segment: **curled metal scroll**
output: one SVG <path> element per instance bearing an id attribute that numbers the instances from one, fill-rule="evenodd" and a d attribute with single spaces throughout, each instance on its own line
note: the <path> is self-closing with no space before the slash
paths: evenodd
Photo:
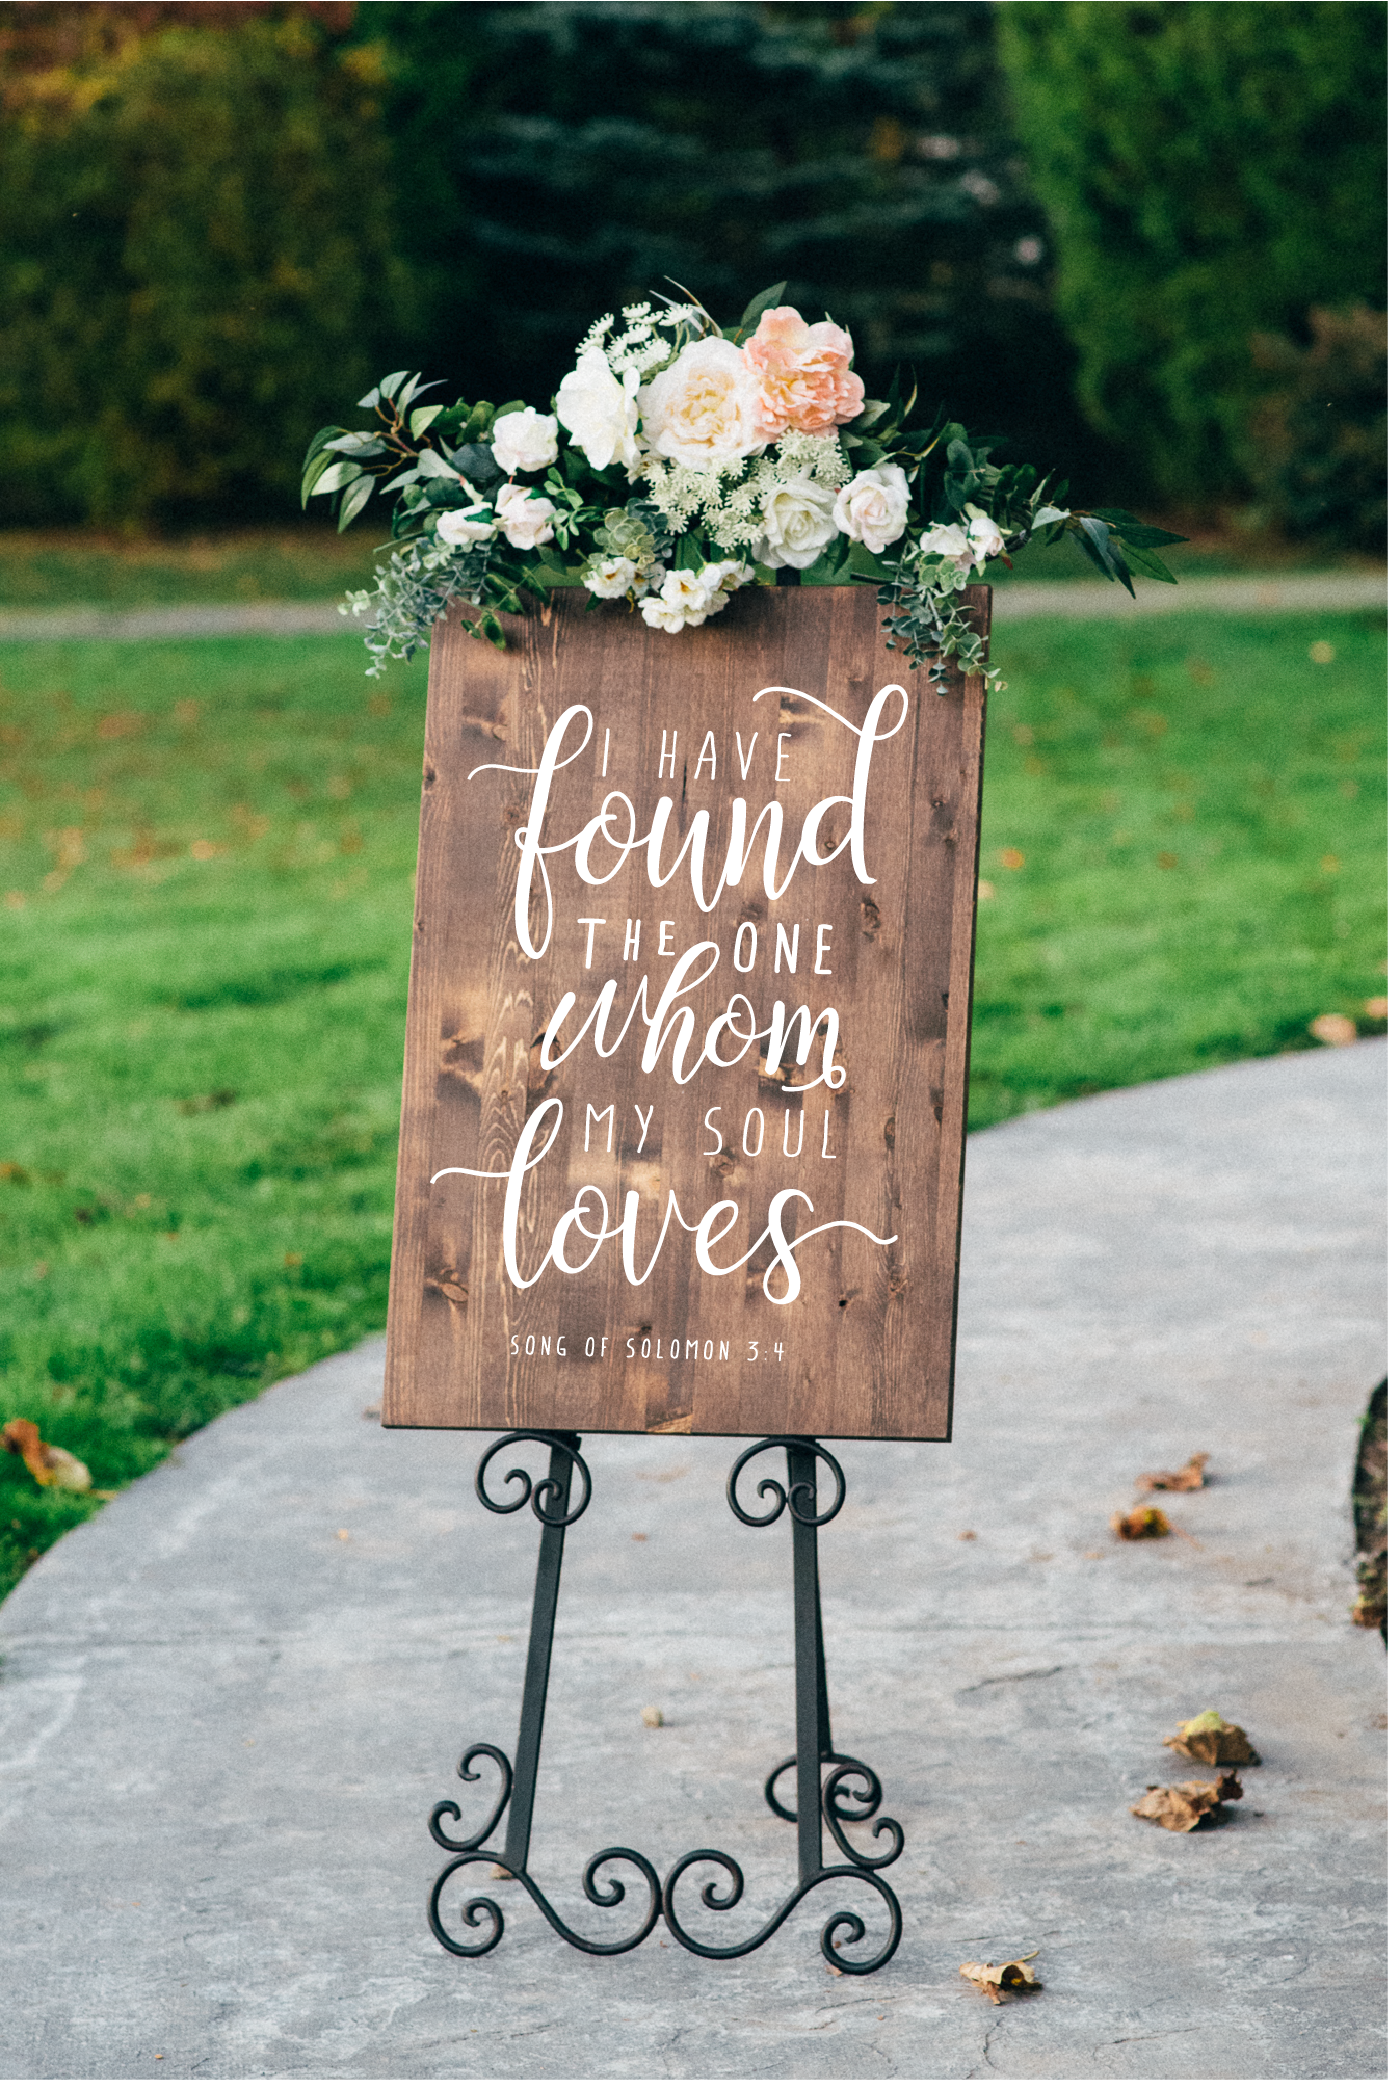
<path id="1" fill-rule="evenodd" d="M 647 1887 L 648 1904 L 638 1929 L 612 1944 L 591 1941 L 566 1925 L 525 1869 L 512 1866 L 503 1855 L 475 1849 L 458 1855 L 440 1873 L 429 1896 L 428 1915 L 430 1929 L 442 1946 L 459 1957 L 477 1958 L 488 1954 L 501 1940 L 505 1925 L 501 1907 L 490 1896 L 478 1895 L 466 1901 L 460 1911 L 467 1929 L 485 1928 L 479 1942 L 461 1942 L 445 1930 L 441 1919 L 442 1896 L 449 1881 L 464 1868 L 482 1862 L 496 1867 L 521 1884 L 557 1934 L 577 1949 L 594 1956 L 615 1956 L 636 1948 L 649 1937 L 661 1912 L 661 1890 L 658 1875 L 648 1860 L 637 1851 L 614 1846 L 593 1856 L 584 1868 L 582 1882 L 584 1896 L 597 1907 L 617 1907 L 626 1896 L 626 1886 L 614 1875 L 600 1880 L 599 1873 L 609 1863 L 626 1862 L 636 1869 Z"/>
<path id="2" fill-rule="evenodd" d="M 586 1464 L 577 1448 L 577 1438 L 572 1441 L 563 1433 L 536 1430 L 516 1430 L 499 1437 L 480 1458 L 475 1478 L 475 1492 L 485 1508 L 496 1514 L 513 1514 L 528 1504 L 541 1524 L 554 1528 L 566 1528 L 582 1517 L 591 1497 L 591 1478 Z M 559 1505 L 562 1490 L 552 1477 L 533 1482 L 530 1475 L 518 1465 L 505 1473 L 506 1485 L 518 1484 L 521 1492 L 514 1500 L 500 1501 L 487 1494 L 485 1484 L 487 1470 L 494 1457 L 525 1441 L 532 1441 L 567 1455 L 580 1480 L 580 1498 L 565 1513 Z"/>
<path id="3" fill-rule="evenodd" d="M 699 1890 L 703 1905 L 716 1913 L 736 1907 L 744 1891 L 743 1873 L 734 1858 L 722 1851 L 708 1849 L 689 1852 L 676 1863 L 664 1883 L 662 1905 L 667 1926 L 680 1944 L 691 1953 L 710 1959 L 743 1957 L 758 1948 L 779 1929 L 802 1900 L 818 1886 L 832 1880 L 855 1879 L 870 1886 L 885 1903 L 890 1921 L 886 1939 L 876 1952 L 854 1959 L 839 1943 L 855 1944 L 866 1937 L 866 1925 L 856 1912 L 842 1907 L 829 1916 L 820 1933 L 820 1948 L 827 1962 L 846 1975 L 868 1975 L 885 1965 L 894 1954 L 902 1933 L 901 1909 L 895 1895 L 874 1868 L 859 1861 L 826 1868 L 799 1884 L 757 1933 L 738 1944 L 722 1946 L 701 1943 L 682 1924 L 674 1907 L 674 1891 L 684 1873 L 697 1863 L 715 1863 L 730 1881 L 725 1895 L 720 1895 L 718 1877 L 707 1880 Z"/>
<path id="4" fill-rule="evenodd" d="M 839 1462 L 823 1445 L 808 1437 L 778 1435 L 765 1438 L 739 1454 L 729 1475 L 726 1491 L 730 1508 L 741 1523 L 759 1529 L 776 1522 L 788 1506 L 793 1518 L 803 1525 L 820 1528 L 831 1522 L 843 1506 L 847 1484 Z M 736 1494 L 738 1479 L 751 1460 L 763 1452 L 775 1448 L 807 1451 L 825 1463 L 835 1478 L 835 1496 L 826 1510 L 814 1512 L 815 1488 L 810 1482 L 796 1482 L 787 1488 L 769 1475 L 758 1482 L 757 1493 L 761 1498 L 774 1497 L 770 1511 L 758 1516 L 743 1508 Z"/>
<path id="5" fill-rule="evenodd" d="M 463 1853 L 479 1848 L 496 1827 L 510 1798 L 512 1786 L 512 1771 L 510 1761 L 503 1751 L 490 1743 L 478 1742 L 467 1749 L 457 1767 L 457 1775 L 466 1782 L 477 1782 L 480 1773 L 471 1767 L 476 1758 L 485 1755 L 497 1765 L 501 1775 L 501 1785 L 496 1801 L 484 1825 L 464 1840 L 454 1840 L 443 1829 L 442 1820 L 461 1821 L 461 1809 L 453 1800 L 442 1801 L 433 1808 L 428 1824 L 431 1837 L 439 1846 L 452 1853 Z"/>

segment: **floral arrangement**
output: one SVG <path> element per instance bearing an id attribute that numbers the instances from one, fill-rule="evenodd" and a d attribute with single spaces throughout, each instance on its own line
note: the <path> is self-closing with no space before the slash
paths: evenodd
<path id="1" fill-rule="evenodd" d="M 1064 489 L 1029 465 L 994 464 L 993 447 L 942 416 L 913 428 L 916 394 L 867 399 L 847 331 L 781 304 L 784 282 L 753 300 L 735 329 L 725 333 L 698 302 L 637 303 L 591 327 L 546 414 L 525 403 L 421 402 L 430 386 L 403 371 L 385 378 L 359 402 L 375 416 L 370 429 L 326 427 L 314 437 L 304 465 L 302 497 L 332 496 L 345 529 L 378 491 L 393 501 L 392 548 L 373 589 L 350 594 L 344 612 L 373 615 L 365 634 L 375 676 L 390 657 L 410 658 L 454 599 L 480 610 L 468 631 L 505 647 L 498 611 L 517 612 L 559 587 L 584 586 L 593 604 L 620 602 L 669 634 L 702 625 L 748 583 L 877 584 L 890 644 L 939 681 L 951 660 L 964 670 L 983 669 L 982 645 L 960 608 L 963 587 L 1037 536 L 1054 543 L 1067 533 L 1106 576 L 1132 589 L 1132 570 L 1174 584 L 1155 549 L 1181 538 L 1114 509 L 1069 510 Z"/>

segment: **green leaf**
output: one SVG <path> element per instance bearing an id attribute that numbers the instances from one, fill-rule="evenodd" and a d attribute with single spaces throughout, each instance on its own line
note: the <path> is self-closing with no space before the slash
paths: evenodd
<path id="1" fill-rule="evenodd" d="M 504 417 L 526 409 L 526 400 L 511 400 L 496 409 L 493 418 L 493 424 Z"/>
<path id="2" fill-rule="evenodd" d="M 882 581 L 889 580 L 895 575 L 891 568 L 866 547 L 865 543 L 856 541 L 851 543 L 847 560 L 848 567 L 854 577 Z"/>
<path id="3" fill-rule="evenodd" d="M 734 338 L 738 340 L 755 329 L 762 315 L 768 310 L 779 306 L 789 283 L 784 280 L 755 296 L 746 307 L 735 331 Z"/>
<path id="4" fill-rule="evenodd" d="M 377 387 L 380 399 L 384 401 L 392 400 L 398 387 L 407 380 L 408 371 L 398 371 L 381 380 Z"/>
<path id="5" fill-rule="evenodd" d="M 451 481 L 456 481 L 458 473 L 435 449 L 424 449 L 418 456 L 415 467 L 420 478 L 447 478 Z"/>
<path id="6" fill-rule="evenodd" d="M 1163 562 L 1150 550 L 1137 548 L 1127 537 L 1121 537 L 1122 547 L 1132 565 L 1140 572 L 1158 581 L 1173 584 L 1179 582 Z"/>
<path id="7" fill-rule="evenodd" d="M 1096 517 L 1110 524 L 1130 546 L 1156 547 L 1184 542 L 1190 538 L 1142 522 L 1135 516 L 1121 509 L 1097 509 L 1092 509 Z"/>
<path id="8" fill-rule="evenodd" d="M 1091 514 L 1079 515 L 1080 534 L 1078 538 L 1091 554 L 1093 559 L 1107 576 L 1123 584 L 1130 594 L 1135 596 L 1129 571 L 1107 523 Z"/>
<path id="9" fill-rule="evenodd" d="M 339 513 L 338 532 L 343 532 L 364 507 L 370 498 L 375 487 L 375 479 L 360 473 L 358 480 L 349 487 L 344 495 Z"/>
<path id="10" fill-rule="evenodd" d="M 316 477 L 310 496 L 322 495 L 343 489 L 365 474 L 360 465 L 347 459 L 330 460 L 321 474 Z"/>
<path id="11" fill-rule="evenodd" d="M 453 450 L 450 459 L 452 466 L 481 491 L 503 481 L 504 473 L 496 462 L 491 447 L 478 443 L 467 443 Z"/>
<path id="12" fill-rule="evenodd" d="M 358 408 L 368 409 L 376 405 L 380 398 L 380 391 L 379 386 L 374 386 L 367 394 L 357 401 Z"/>
<path id="13" fill-rule="evenodd" d="M 866 432 L 889 412 L 890 407 L 886 401 L 866 399 L 862 410 L 856 419 L 850 422 L 851 429 L 857 433 Z"/>
<path id="14" fill-rule="evenodd" d="M 411 435 L 416 438 L 423 434 L 443 412 L 445 407 L 439 403 L 418 408 L 411 413 L 409 422 Z"/>

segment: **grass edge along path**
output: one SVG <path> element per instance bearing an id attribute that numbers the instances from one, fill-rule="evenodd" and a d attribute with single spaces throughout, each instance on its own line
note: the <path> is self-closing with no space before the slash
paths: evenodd
<path id="1" fill-rule="evenodd" d="M 0 920 L 0 1288 L 0 1417 L 24 1416 L 87 1462 L 99 1489 L 116 1489 L 225 1407 L 380 1327 L 384 1314 L 424 689 L 422 664 L 370 686 L 354 639 L 13 646 L 0 659 Z M 1382 822 L 1381 616 L 1019 625 L 998 638 L 1009 690 L 993 701 L 987 750 L 974 1046 L 974 1125 L 1095 1091 L 1306 1045 L 1315 1018 L 1380 1031 Z M 0 1589 L 96 1502 L 37 1488 L 17 1458 L 0 1458 Z"/>

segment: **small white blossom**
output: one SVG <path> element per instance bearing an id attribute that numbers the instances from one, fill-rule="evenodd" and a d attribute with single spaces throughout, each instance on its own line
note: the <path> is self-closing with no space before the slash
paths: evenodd
<path id="1" fill-rule="evenodd" d="M 969 504 L 965 510 L 969 516 L 968 539 L 974 554 L 977 569 L 981 570 L 987 561 L 1002 554 L 1005 546 L 1004 536 L 991 517 L 975 506 Z"/>
<path id="2" fill-rule="evenodd" d="M 960 573 L 967 575 L 973 568 L 974 552 L 964 528 L 952 523 L 935 523 L 921 534 L 918 550 L 923 557 L 938 557 L 949 560 Z"/>
<path id="3" fill-rule="evenodd" d="M 599 599 L 616 599 L 624 596 L 636 585 L 639 574 L 636 562 L 624 556 L 608 556 L 596 565 L 583 579 L 584 586 Z"/>
<path id="4" fill-rule="evenodd" d="M 519 471 L 539 471 L 558 459 L 557 422 L 554 416 L 541 414 L 527 406 L 522 410 L 506 414 L 494 423 L 492 447 L 497 464 L 508 477 Z"/>

